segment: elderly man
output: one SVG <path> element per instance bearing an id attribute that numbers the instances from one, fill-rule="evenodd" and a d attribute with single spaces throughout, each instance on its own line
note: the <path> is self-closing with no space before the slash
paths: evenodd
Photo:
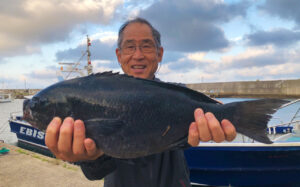
<path id="1" fill-rule="evenodd" d="M 188 170 L 184 156 L 183 150 L 170 150 L 162 153 L 135 159 L 125 160 L 120 160 L 108 157 L 98 148 L 93 140 L 85 137 L 85 128 L 84 123 L 80 120 L 75 121 L 69 117 L 63 121 L 57 117 L 52 120 L 47 129 L 46 136 L 46 144 L 56 157 L 71 162 L 79 162 L 83 171 L 87 178 L 93 180 L 105 178 L 104 187 L 129 187 L 138 186 L 161 187 L 182 187 L 190 185 Z M 141 18 L 137 18 L 123 24 L 119 30 L 118 47 L 116 50 L 116 55 L 123 71 L 127 74 L 135 77 L 154 80 L 159 80 L 154 76 L 162 59 L 164 51 L 160 41 L 160 33 L 147 21 Z M 230 141 L 234 139 L 236 135 L 236 131 L 233 125 L 226 119 L 220 122 L 209 112 L 204 114 L 202 110 L 198 108 L 194 112 L 195 121 L 190 124 L 188 139 L 188 143 L 193 146 L 197 146 L 200 141 L 211 141 L 220 142 L 225 140 Z"/>

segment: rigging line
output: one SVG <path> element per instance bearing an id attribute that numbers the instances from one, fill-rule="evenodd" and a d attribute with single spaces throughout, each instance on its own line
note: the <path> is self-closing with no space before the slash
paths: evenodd
<path id="1" fill-rule="evenodd" d="M 80 63 L 80 62 L 87 52 L 84 52 L 81 57 L 80 57 L 78 61 L 73 69 L 77 69 L 76 68 Z M 73 74 L 73 71 L 70 71 L 68 75 L 67 74 L 66 79 L 71 75 L 72 72 Z"/>

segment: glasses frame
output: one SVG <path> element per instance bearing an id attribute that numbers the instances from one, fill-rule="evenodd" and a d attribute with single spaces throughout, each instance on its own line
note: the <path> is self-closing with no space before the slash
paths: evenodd
<path id="1" fill-rule="evenodd" d="M 133 55 L 136 51 L 138 47 L 140 51 L 140 52 L 144 54 L 148 54 L 156 52 L 157 48 L 155 44 L 151 41 L 147 41 L 145 42 L 141 42 L 141 44 L 139 45 L 134 44 L 130 42 L 127 43 L 129 44 L 125 44 L 120 48 L 123 54 L 129 55 Z M 144 46 L 147 46 L 145 45 L 150 46 L 150 47 L 149 51 L 145 50 Z M 130 50 L 130 46 L 133 47 L 131 52 Z"/>

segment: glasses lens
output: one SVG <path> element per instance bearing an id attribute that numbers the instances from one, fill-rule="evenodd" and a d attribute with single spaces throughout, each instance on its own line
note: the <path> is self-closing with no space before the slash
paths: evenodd
<path id="1" fill-rule="evenodd" d="M 150 44 L 143 44 L 145 45 L 141 45 L 140 48 L 143 53 L 151 53 L 155 51 L 155 46 Z"/>
<path id="2" fill-rule="evenodd" d="M 125 54 L 131 54 L 135 53 L 135 52 L 137 48 L 138 47 L 142 53 L 151 53 L 155 52 L 155 45 L 151 43 L 150 43 L 146 42 L 148 43 L 143 43 L 139 46 L 134 45 L 132 44 L 124 45 L 122 48 L 122 52 Z"/>
<path id="3" fill-rule="evenodd" d="M 133 54 L 135 52 L 136 48 L 136 46 L 134 45 L 126 45 L 122 47 L 122 50 L 124 54 Z"/>

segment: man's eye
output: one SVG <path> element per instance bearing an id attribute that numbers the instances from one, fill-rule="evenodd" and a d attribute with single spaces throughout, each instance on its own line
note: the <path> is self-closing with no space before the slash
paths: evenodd
<path id="1" fill-rule="evenodd" d="M 134 49 L 136 47 L 134 46 L 126 46 L 127 49 Z"/>
<path id="2" fill-rule="evenodd" d="M 151 48 L 151 46 L 149 45 L 143 45 L 142 48 L 147 49 L 147 48 Z"/>

